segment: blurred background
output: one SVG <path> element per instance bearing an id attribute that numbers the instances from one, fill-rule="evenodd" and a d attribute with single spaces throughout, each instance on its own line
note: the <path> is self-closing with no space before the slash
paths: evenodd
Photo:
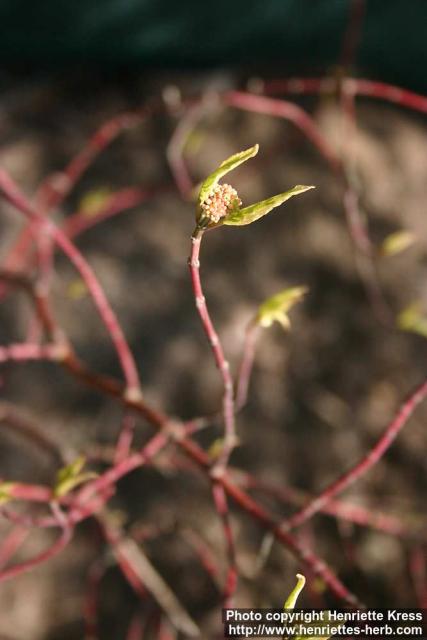
<path id="1" fill-rule="evenodd" d="M 317 189 L 294 199 L 259 223 L 243 228 L 224 227 L 208 234 L 204 242 L 201 267 L 206 296 L 234 372 L 238 368 L 246 325 L 264 299 L 287 286 L 308 285 L 309 293 L 292 314 L 292 332 L 286 333 L 277 325 L 264 332 L 258 346 L 249 399 L 237 422 L 241 442 L 232 463 L 273 484 L 315 494 L 358 460 L 378 438 L 404 398 L 426 376 L 427 252 L 427 135 L 426 122 L 427 4 L 422 0 L 265 0 L 261 3 L 149 0 L 45 0 L 39 3 L 0 0 L 0 164 L 30 196 L 45 178 L 62 171 L 99 127 L 124 112 L 137 112 L 139 119 L 119 133 L 86 170 L 53 216 L 63 226 L 77 213 L 86 228 L 75 241 L 97 273 L 128 337 L 140 368 L 145 395 L 151 403 L 182 419 L 217 412 L 222 388 L 194 308 L 186 264 L 194 218 L 191 189 L 229 155 L 259 142 L 260 154 L 233 174 L 232 181 L 245 205 L 300 184 L 315 184 Z M 342 496 L 347 502 L 395 517 L 404 530 L 398 535 L 319 514 L 297 534 L 331 564 L 346 584 L 370 606 L 427 606 L 425 572 L 426 408 L 421 407 L 390 450 L 374 469 Z M 220 637 L 221 590 L 202 568 L 194 546 L 194 531 L 212 552 L 222 572 L 226 562 L 222 533 L 205 481 L 186 470 L 184 462 L 167 449 L 154 468 L 138 470 L 121 481 L 111 504 L 127 531 L 140 531 L 147 555 L 208 638 Z M 6 640 L 89 640 L 83 615 L 94 561 L 102 564 L 98 610 L 99 639 L 129 639 L 129 620 L 142 618 L 145 630 L 131 638 L 156 638 L 157 608 L 149 597 L 141 601 L 126 583 L 92 521 L 86 521 L 63 554 L 30 572 L 0 585 L 0 638 Z M 82 386 L 52 365 L 2 365 L 0 373 L 0 420 L 12 405 L 62 448 L 66 456 L 104 454 L 115 441 L 123 416 L 116 403 Z M 233 509 L 233 520 L 241 578 L 236 599 L 238 606 L 281 606 L 301 566 L 278 544 L 262 557 L 268 541 L 254 522 Z M 95 369 L 119 377 L 120 369 L 85 288 L 66 258 L 57 254 L 51 292 L 55 312 L 80 356 Z M 7 480 L 52 484 L 59 465 L 10 429 L 0 429 L 0 477 Z M 27 335 L 30 318 L 28 300 L 12 292 L 0 302 L 0 344 L 19 342 Z M 245 102 L 245 97 L 271 94 L 303 108 L 344 169 L 341 174 L 299 120 L 275 117 L 273 103 Z M 13 209 L 0 201 L 0 256 L 3 266 L 23 223 Z M 93 226 L 89 221 L 127 189 L 139 189 L 135 204 Z M 33 530 L 16 559 L 32 556 L 54 540 L 50 532 Z M 332 603 L 320 582 L 307 574 L 310 585 L 301 601 L 306 607 Z M 419 95 L 369 84 L 376 96 L 355 95 L 349 77 L 391 84 Z M 295 508 L 261 492 L 253 493 L 279 517 L 289 515 Z M 386 248 L 391 234 L 408 231 L 408 248 L 399 252 Z M 215 424 L 196 437 L 207 448 L 222 432 Z M 136 430 L 136 445 L 146 441 L 152 431 L 140 420 Z M 2 539 L 11 531 L 5 518 L 0 523 Z M 303 78 L 324 78 L 324 83 L 304 83 Z M 359 203 L 355 214 L 347 198 Z"/>

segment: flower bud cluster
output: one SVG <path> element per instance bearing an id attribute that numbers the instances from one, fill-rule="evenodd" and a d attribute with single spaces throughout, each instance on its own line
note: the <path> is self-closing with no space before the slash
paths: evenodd
<path id="1" fill-rule="evenodd" d="M 200 205 L 203 216 L 213 223 L 217 223 L 228 214 L 240 207 L 242 203 L 235 189 L 228 184 L 217 184 L 208 195 L 204 201 Z"/>

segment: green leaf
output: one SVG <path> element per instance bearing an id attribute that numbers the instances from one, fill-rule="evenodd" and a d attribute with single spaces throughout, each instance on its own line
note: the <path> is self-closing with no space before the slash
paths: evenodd
<path id="1" fill-rule="evenodd" d="M 391 234 L 385 238 L 380 248 L 380 254 L 385 257 L 392 256 L 402 252 L 414 244 L 416 240 L 414 234 L 407 230 L 401 230 Z"/>
<path id="2" fill-rule="evenodd" d="M 294 196 L 302 193 L 315 187 L 314 186 L 296 185 L 296 186 L 284 193 L 277 195 L 234 212 L 224 218 L 223 223 L 229 225 L 241 226 L 250 224 L 264 216 L 287 200 Z"/>
<path id="3" fill-rule="evenodd" d="M 260 146 L 257 144 L 248 149 L 233 155 L 221 163 L 217 170 L 208 176 L 202 184 L 199 194 L 199 204 L 205 200 L 222 177 L 257 154 Z"/>
<path id="4" fill-rule="evenodd" d="M 80 201 L 79 212 L 85 216 L 90 217 L 96 215 L 106 207 L 113 194 L 112 190 L 106 186 L 87 192 Z"/>
<path id="5" fill-rule="evenodd" d="M 284 605 L 284 610 L 291 610 L 295 608 L 298 598 L 304 587 L 306 582 L 305 576 L 298 574 L 296 574 L 297 583 L 293 590 L 288 597 Z M 307 627 L 315 624 L 326 627 L 327 624 L 334 635 L 343 625 L 339 623 L 330 623 L 330 611 L 323 611 L 323 620 L 317 623 L 313 623 L 309 625 L 304 623 L 298 623 L 299 629 L 299 634 L 303 634 Z M 332 637 L 331 635 L 325 636 L 313 636 L 307 637 L 307 635 L 297 635 L 292 636 L 293 640 L 328 640 Z"/>
<path id="6" fill-rule="evenodd" d="M 282 291 L 269 298 L 259 307 L 256 319 L 259 325 L 265 328 L 270 327 L 274 322 L 278 322 L 287 331 L 290 327 L 290 323 L 288 313 L 293 306 L 298 303 L 307 292 L 308 288 L 304 286 L 290 287 Z"/>
<path id="7" fill-rule="evenodd" d="M 284 605 L 284 610 L 290 609 L 294 609 L 298 598 L 306 583 L 306 577 L 301 574 L 296 574 L 297 581 L 296 585 L 288 597 Z"/>
<path id="8" fill-rule="evenodd" d="M 11 494 L 11 490 L 15 485 L 15 483 L 11 482 L 0 482 L 0 505 L 3 505 L 14 499 L 13 495 Z"/>
<path id="9" fill-rule="evenodd" d="M 81 484 L 98 476 L 93 472 L 81 472 L 85 464 L 86 460 L 84 456 L 79 456 L 78 458 L 68 465 L 58 471 L 56 482 L 54 489 L 54 493 L 55 497 L 62 497 Z"/>
<path id="10" fill-rule="evenodd" d="M 420 335 L 427 338 L 427 319 L 422 312 L 422 307 L 420 302 L 414 302 L 403 310 L 397 317 L 397 325 L 401 330 L 419 334 Z"/>

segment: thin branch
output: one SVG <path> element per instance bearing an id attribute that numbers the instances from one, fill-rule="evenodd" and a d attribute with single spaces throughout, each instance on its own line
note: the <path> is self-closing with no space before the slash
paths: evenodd
<path id="1" fill-rule="evenodd" d="M 283 118 L 293 123 L 318 150 L 334 170 L 338 170 L 340 166 L 340 160 L 335 151 L 328 142 L 319 129 L 315 122 L 304 109 L 293 103 L 283 100 L 278 100 L 267 97 L 249 93 L 237 91 L 231 91 L 222 95 L 222 101 L 227 105 L 242 110 Z"/>
<path id="2" fill-rule="evenodd" d="M 357 464 L 322 491 L 320 495 L 310 500 L 308 504 L 288 519 L 282 522 L 281 527 L 283 531 L 288 531 L 301 525 L 322 509 L 332 498 L 342 492 L 372 468 L 382 457 L 389 448 L 397 436 L 406 424 L 417 407 L 427 397 L 427 380 L 416 389 L 402 405 L 394 418 L 389 424 L 380 438 L 372 448 Z"/>
<path id="3" fill-rule="evenodd" d="M 24 527 L 21 525 L 15 525 L 8 534 L 2 541 L 0 548 L 0 572 L 19 549 L 25 541 L 28 536 L 29 532 L 28 528 Z"/>
<path id="4" fill-rule="evenodd" d="M 267 95 L 288 94 L 336 94 L 338 83 L 342 82 L 356 96 L 378 99 L 427 114 L 427 97 L 391 84 L 359 78 L 351 78 L 339 79 L 331 77 L 311 78 L 296 78 L 272 80 L 263 83 L 263 90 Z"/>
<path id="5" fill-rule="evenodd" d="M 321 511 L 322 513 L 343 521 L 374 529 L 393 536 L 410 538 L 422 537 L 427 527 L 427 523 L 423 522 L 412 527 L 402 522 L 402 518 L 365 507 L 361 505 L 353 504 L 340 500 L 332 499 L 322 506 Z M 298 506 L 303 505 L 311 500 L 306 492 L 287 486 L 278 486 L 259 479 L 248 473 L 236 470 L 236 480 L 243 488 L 256 491 L 273 497 L 283 503 Z"/>
<path id="6" fill-rule="evenodd" d="M 65 234 L 71 239 L 73 239 L 102 222 L 126 211 L 134 208 L 145 202 L 157 192 L 154 190 L 143 190 L 135 188 L 126 188 L 118 191 L 108 197 L 104 206 L 94 214 L 89 214 L 84 211 L 79 211 L 67 217 L 62 228 Z"/>
<path id="7" fill-rule="evenodd" d="M 71 540 L 73 535 L 73 529 L 67 519 L 61 513 L 57 507 L 52 502 L 51 506 L 58 525 L 61 529 L 61 533 L 57 540 L 47 549 L 34 557 L 5 569 L 0 571 L 0 583 L 22 574 L 51 559 L 64 550 Z"/>
<path id="8" fill-rule="evenodd" d="M 11 427 L 15 433 L 23 436 L 33 443 L 42 452 L 48 454 L 57 465 L 63 465 L 65 462 L 64 458 L 57 443 L 55 442 L 42 431 L 37 423 L 26 415 L 19 408 L 8 402 L 0 401 L 0 424 Z"/>
<path id="9" fill-rule="evenodd" d="M 44 211 L 48 211 L 59 206 L 99 155 L 121 132 L 140 123 L 148 114 L 142 110 L 137 113 L 130 112 L 118 114 L 102 124 L 92 136 L 82 149 L 69 163 L 63 171 L 51 175 L 40 185 L 36 199 Z"/>
<path id="10" fill-rule="evenodd" d="M 130 567 L 135 579 L 149 591 L 175 627 L 188 636 L 194 637 L 199 635 L 199 630 L 197 626 L 178 600 L 176 596 L 157 571 L 140 546 L 109 520 L 102 518 L 102 523 L 114 553 L 118 561 Z"/>
<path id="11" fill-rule="evenodd" d="M 238 580 L 238 569 L 236 557 L 235 545 L 227 499 L 223 486 L 215 482 L 212 485 L 213 496 L 216 509 L 223 526 L 224 538 L 226 543 L 228 567 L 223 596 L 224 607 L 231 607 L 233 603 L 233 597 L 237 588 Z"/>
<path id="12" fill-rule="evenodd" d="M 207 306 L 200 278 L 200 249 L 203 231 L 197 228 L 191 239 L 191 253 L 188 262 L 196 307 L 205 333 L 209 342 L 215 361 L 223 382 L 223 415 L 225 432 L 223 447 L 217 463 L 217 469 L 222 469 L 226 467 L 229 458 L 236 444 L 235 416 L 233 383 L 229 364 L 227 360 L 219 337 L 212 322 Z"/>
<path id="13" fill-rule="evenodd" d="M 18 362 L 25 362 L 37 360 L 44 360 L 54 362 L 60 361 L 64 356 L 64 349 L 61 345 L 51 344 L 44 345 L 27 343 L 18 343 L 5 346 L 0 346 L 0 363 L 4 363 L 13 361 Z"/>
<path id="14" fill-rule="evenodd" d="M 253 321 L 250 321 L 247 326 L 245 332 L 243 351 L 237 378 L 236 391 L 236 398 L 235 402 L 236 406 L 236 411 L 240 411 L 246 404 L 248 396 L 249 385 L 251 379 L 255 354 L 255 351 L 261 328 L 257 322 Z"/>
<path id="15" fill-rule="evenodd" d="M 139 377 L 134 359 L 119 323 L 93 270 L 75 246 L 60 229 L 37 212 L 26 199 L 11 179 L 4 171 L 0 169 L 0 189 L 7 200 L 31 221 L 36 222 L 50 234 L 55 242 L 68 257 L 80 274 L 88 289 L 98 310 L 100 316 L 114 345 L 125 376 L 129 395 L 140 395 Z"/>

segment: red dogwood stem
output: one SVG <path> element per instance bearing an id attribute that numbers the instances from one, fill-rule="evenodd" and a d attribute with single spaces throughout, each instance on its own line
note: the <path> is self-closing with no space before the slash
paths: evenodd
<path id="1" fill-rule="evenodd" d="M 73 529 L 66 517 L 62 513 L 57 505 L 51 502 L 51 507 L 58 526 L 61 527 L 61 533 L 57 540 L 46 550 L 30 559 L 0 571 L 0 582 L 8 580 L 28 571 L 59 554 L 71 541 L 73 533 Z"/>
<path id="2" fill-rule="evenodd" d="M 3 363 L 11 361 L 26 362 L 36 360 L 58 361 L 64 356 L 64 348 L 58 345 L 44 345 L 28 343 L 18 343 L 5 346 L 0 346 L 0 363 Z"/>
<path id="3" fill-rule="evenodd" d="M 260 334 L 260 326 L 254 319 L 246 327 L 242 357 L 237 378 L 236 401 L 236 410 L 242 409 L 245 405 L 247 401 L 249 386 L 252 373 L 256 347 L 258 338 Z"/>
<path id="4" fill-rule="evenodd" d="M 127 112 L 116 115 L 101 125 L 78 154 L 72 159 L 64 170 L 49 177 L 40 185 L 36 200 L 42 207 L 44 211 L 49 211 L 53 208 L 59 206 L 85 172 L 91 165 L 99 154 L 124 130 L 141 122 L 147 113 L 142 111 L 135 113 Z"/>
<path id="5" fill-rule="evenodd" d="M 80 274 L 88 289 L 98 310 L 100 316 L 115 347 L 127 384 L 129 395 L 140 395 L 140 388 L 139 377 L 134 359 L 120 325 L 93 270 L 79 251 L 61 230 L 34 209 L 7 174 L 0 169 L 0 189 L 7 200 L 31 221 L 39 223 L 41 228 L 51 235 L 55 242 L 67 256 Z"/>
<path id="6" fill-rule="evenodd" d="M 339 169 L 341 162 L 335 151 L 329 144 L 325 137 L 321 133 L 315 122 L 304 109 L 293 103 L 282 100 L 277 100 L 267 97 L 239 91 L 230 91 L 222 95 L 223 102 L 229 106 L 248 111 L 260 113 L 285 119 L 291 121 L 296 127 L 302 131 L 307 138 L 318 150 L 327 161 L 335 170 Z"/>
<path id="7" fill-rule="evenodd" d="M 189 262 L 189 266 L 196 307 L 204 330 L 209 342 L 216 364 L 221 376 L 224 390 L 223 397 L 223 414 L 225 431 L 223 447 L 218 460 L 218 468 L 225 468 L 231 453 L 236 444 L 234 398 L 233 383 L 229 364 L 226 359 L 221 342 L 212 322 L 207 306 L 200 278 L 200 260 L 199 260 L 201 241 L 203 236 L 203 230 L 196 229 L 191 239 L 192 244 Z"/>
<path id="8" fill-rule="evenodd" d="M 272 532 L 277 540 L 290 549 L 294 554 L 298 558 L 312 570 L 317 576 L 321 577 L 336 596 L 342 599 L 351 606 L 360 606 L 358 599 L 351 593 L 322 560 L 309 549 L 300 544 L 294 537 L 282 529 L 280 525 L 274 521 L 266 510 L 262 507 L 243 491 L 230 481 L 229 476 L 224 476 L 221 481 L 228 495 L 233 498 L 238 506 L 242 508 L 253 517 L 268 530 Z"/>
<path id="9" fill-rule="evenodd" d="M 233 603 L 233 597 L 237 588 L 238 578 L 238 569 L 236 559 L 235 546 L 230 516 L 226 495 L 223 486 L 214 482 L 212 488 L 215 506 L 218 514 L 222 522 L 227 551 L 228 561 L 228 568 L 223 596 L 224 607 L 231 607 Z"/>
<path id="10" fill-rule="evenodd" d="M 314 78 L 297 78 L 271 80 L 264 83 L 263 89 L 266 94 L 274 95 L 283 93 L 302 94 L 335 93 L 340 82 L 344 83 L 346 91 L 351 91 L 354 95 L 378 99 L 396 104 L 423 113 L 427 113 L 427 97 L 397 86 L 381 82 L 365 79 L 347 78 L 340 80 L 332 77 Z"/>
<path id="11" fill-rule="evenodd" d="M 0 570 L 4 567 L 22 545 L 29 534 L 29 529 L 20 525 L 15 525 L 9 533 L 3 540 L 0 547 Z"/>
<path id="12" fill-rule="evenodd" d="M 346 489 L 374 466 L 386 452 L 393 442 L 396 437 L 405 425 L 416 408 L 427 397 L 427 381 L 424 381 L 403 404 L 395 417 L 389 424 L 383 434 L 372 449 L 363 457 L 361 461 L 335 481 L 318 496 L 313 499 L 302 509 L 281 524 L 281 529 L 287 531 L 301 525 L 318 512 L 335 496 Z"/>

